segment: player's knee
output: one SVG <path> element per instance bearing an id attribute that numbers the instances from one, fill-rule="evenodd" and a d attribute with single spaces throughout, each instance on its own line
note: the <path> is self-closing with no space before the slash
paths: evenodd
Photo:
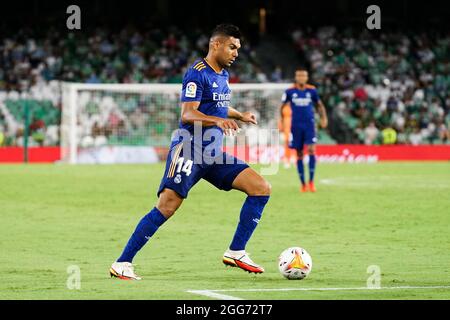
<path id="1" fill-rule="evenodd" d="M 173 205 L 166 203 L 161 203 L 157 206 L 158 208 L 158 210 L 162 213 L 165 218 L 170 218 L 176 211 L 177 209 L 178 208 Z"/>
<path id="2" fill-rule="evenodd" d="M 269 196 L 271 193 L 271 186 L 269 182 L 264 179 L 260 179 L 255 185 L 252 191 L 252 195 Z"/>
<path id="3" fill-rule="evenodd" d="M 264 191 L 264 195 L 270 196 L 271 194 L 272 189 L 271 185 L 268 181 L 264 180 L 265 181 L 263 191 Z"/>
<path id="4" fill-rule="evenodd" d="M 308 149 L 308 154 L 311 155 L 315 155 L 315 148 L 313 147 L 309 148 Z"/>
<path id="5" fill-rule="evenodd" d="M 170 218 L 176 211 L 179 207 L 182 201 L 182 199 L 172 195 L 166 192 L 163 192 L 160 197 L 157 206 L 158 210 L 167 218 Z"/>

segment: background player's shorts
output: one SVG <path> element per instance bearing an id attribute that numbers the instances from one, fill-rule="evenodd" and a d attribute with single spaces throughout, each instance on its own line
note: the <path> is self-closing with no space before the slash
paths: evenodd
<path id="1" fill-rule="evenodd" d="M 190 189 L 202 178 L 209 182 L 219 189 L 227 191 L 232 190 L 232 184 L 236 177 L 244 170 L 249 167 L 246 163 L 229 154 L 221 152 L 216 158 L 215 162 L 211 164 L 203 163 L 195 163 L 190 159 L 185 158 L 183 154 L 183 143 L 173 143 L 171 147 L 167 158 L 165 171 L 157 193 L 158 197 L 162 191 L 166 188 L 173 190 L 179 194 L 182 198 L 186 198 Z M 193 148 L 190 149 L 193 153 Z"/>
<path id="2" fill-rule="evenodd" d="M 289 147 L 293 149 L 299 150 L 303 150 L 304 145 L 311 145 L 316 143 L 317 141 L 315 129 L 314 125 L 309 127 L 292 127 L 291 130 L 291 134 L 289 143 Z"/>

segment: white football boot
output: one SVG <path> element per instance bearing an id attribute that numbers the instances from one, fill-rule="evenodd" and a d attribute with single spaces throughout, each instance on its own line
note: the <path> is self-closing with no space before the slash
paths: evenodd
<path id="1" fill-rule="evenodd" d="M 111 277 L 115 277 L 119 278 L 123 280 L 141 280 L 141 277 L 137 276 L 134 271 L 134 267 L 132 263 L 128 262 L 114 262 L 111 267 L 110 269 L 110 273 Z"/>
<path id="2" fill-rule="evenodd" d="M 255 263 L 250 259 L 249 254 L 245 250 L 235 251 L 228 249 L 223 256 L 223 263 L 226 265 L 240 268 L 250 273 L 262 273 L 265 271 L 263 267 Z"/>

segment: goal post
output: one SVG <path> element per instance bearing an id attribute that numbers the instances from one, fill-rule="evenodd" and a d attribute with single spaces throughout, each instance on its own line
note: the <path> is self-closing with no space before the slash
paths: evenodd
<path id="1" fill-rule="evenodd" d="M 158 158 L 157 150 L 163 150 L 169 148 L 172 132 L 178 128 L 181 108 L 180 98 L 181 84 L 96 84 L 62 83 L 61 150 L 61 160 L 70 164 L 84 163 L 141 163 L 156 162 Z M 265 83 L 263 84 L 231 84 L 231 105 L 239 111 L 251 111 L 257 114 L 258 121 L 258 129 L 278 129 L 279 108 L 283 92 L 289 87 L 289 83 Z M 243 128 L 244 134 L 248 129 L 249 144 L 254 143 L 255 128 L 244 124 Z"/>

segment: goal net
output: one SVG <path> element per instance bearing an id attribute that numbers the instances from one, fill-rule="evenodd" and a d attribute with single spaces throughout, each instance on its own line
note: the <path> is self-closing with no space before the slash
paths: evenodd
<path id="1" fill-rule="evenodd" d="M 62 103 L 61 140 L 62 160 L 73 164 L 80 163 L 149 163 L 164 159 L 169 147 L 172 133 L 178 128 L 181 108 L 180 98 L 181 84 L 90 84 L 64 83 L 62 87 Z M 225 147 L 245 148 L 250 157 L 251 162 L 267 162 L 279 159 L 278 149 L 279 139 L 278 130 L 279 108 L 282 94 L 289 84 L 231 84 L 232 96 L 231 105 L 239 111 L 253 111 L 257 116 L 259 126 L 241 125 L 242 129 L 237 137 L 226 137 Z M 271 146 L 266 150 L 259 148 L 252 150 L 258 145 Z"/>

